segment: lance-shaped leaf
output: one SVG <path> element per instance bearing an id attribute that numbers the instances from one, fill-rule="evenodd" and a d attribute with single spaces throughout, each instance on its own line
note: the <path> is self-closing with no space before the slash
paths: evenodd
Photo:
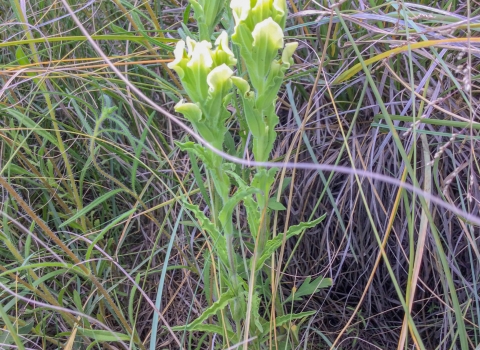
<path id="1" fill-rule="evenodd" d="M 258 199 L 258 209 L 263 210 L 267 204 L 267 198 L 269 198 L 270 190 L 272 185 L 275 180 L 275 176 L 278 171 L 278 168 L 273 168 L 267 169 L 263 168 L 258 170 L 254 177 L 252 181 L 252 186 L 258 188 L 261 192 L 262 196 L 256 196 L 261 198 Z"/>
<path id="2" fill-rule="evenodd" d="M 295 314 L 289 314 L 277 317 L 274 322 L 275 326 L 280 327 L 292 321 L 305 319 L 305 318 L 313 315 L 317 312 L 315 311 L 305 311 L 307 312 L 303 312 Z M 264 322 L 263 325 L 264 330 L 265 328 L 263 335 L 266 335 L 269 331 L 269 322 Z"/>
<path id="3" fill-rule="evenodd" d="M 231 77 L 234 84 L 239 90 L 244 109 L 244 114 L 249 130 L 252 134 L 254 139 L 253 144 L 253 152 L 257 161 L 264 161 L 268 160 L 268 156 L 273 147 L 273 144 L 276 138 L 276 133 L 274 129 L 278 122 L 278 118 L 275 113 L 275 108 L 273 101 L 263 110 L 256 108 L 255 94 L 251 91 L 247 81 L 237 77 Z"/>
<path id="4" fill-rule="evenodd" d="M 327 278 L 320 276 L 312 281 L 311 280 L 311 276 L 308 276 L 299 288 L 294 292 L 292 291 L 291 295 L 283 302 L 286 303 L 292 300 L 301 300 L 301 296 L 310 296 L 316 293 L 321 289 L 330 287 L 332 284 L 332 278 Z"/>
<path id="5" fill-rule="evenodd" d="M 284 233 L 278 235 L 272 239 L 267 241 L 264 251 L 259 259 L 257 259 L 255 267 L 255 271 L 258 271 L 262 267 L 266 260 L 270 258 L 275 251 L 280 247 L 282 243 L 284 238 Z M 314 227 L 320 223 L 324 219 L 326 215 L 325 214 L 318 219 L 308 222 L 301 223 L 297 225 L 290 226 L 286 234 L 286 240 L 294 236 L 299 234 L 303 231 L 308 228 Z"/>
<path id="6" fill-rule="evenodd" d="M 252 30 L 248 27 L 246 23 L 242 22 L 238 24 L 232 37 L 232 41 L 240 48 L 241 56 L 247 68 L 248 74 L 252 83 L 254 87 L 258 86 L 264 78 L 258 74 L 258 68 L 254 59 L 252 55 L 253 41 Z"/>
<path id="7" fill-rule="evenodd" d="M 248 197 L 244 197 L 243 202 L 246 210 L 249 229 L 252 236 L 256 239 L 258 234 L 258 232 L 260 225 L 260 213 L 259 208 L 257 204 L 251 196 L 246 196 Z M 245 191 L 248 187 L 241 177 L 235 173 L 229 170 L 228 174 L 233 177 L 236 181 L 240 190 Z"/>
<path id="8" fill-rule="evenodd" d="M 253 149 L 256 160 L 262 162 L 268 160 L 270 152 L 272 151 L 273 147 L 276 137 L 275 127 L 278 123 L 278 118 L 275 112 L 273 102 L 269 109 L 263 110 L 263 116 L 264 130 L 262 135 L 260 138 L 254 139 Z"/>
<path id="9" fill-rule="evenodd" d="M 226 232 L 229 233 L 233 232 L 232 218 L 232 214 L 234 209 L 238 203 L 244 199 L 250 197 L 252 194 L 261 192 L 256 188 L 244 188 L 246 189 L 239 190 L 229 199 L 225 202 L 223 207 L 219 214 L 219 219 Z"/>
<path id="10" fill-rule="evenodd" d="M 281 60 L 274 60 L 271 64 L 268 76 L 265 82 L 263 91 L 259 92 L 256 102 L 256 107 L 259 109 L 263 109 L 268 108 L 271 104 L 275 102 L 277 98 L 278 92 L 283 82 L 286 72 L 290 67 L 293 62 L 292 57 L 295 50 L 299 43 L 287 43 L 283 51 Z"/>
<path id="11" fill-rule="evenodd" d="M 210 324 L 206 324 L 200 323 L 202 324 L 188 325 L 188 329 L 186 328 L 187 326 L 175 326 L 170 328 L 174 331 L 183 331 L 185 330 L 195 332 L 204 332 L 212 334 L 216 334 L 223 335 L 225 331 L 224 327 L 216 325 Z M 236 334 L 232 331 L 226 330 L 226 337 L 234 343 L 238 343 L 238 338 Z"/>
<path id="12" fill-rule="evenodd" d="M 254 323 L 253 323 L 261 335 L 264 331 L 262 323 L 266 321 L 260 316 L 260 304 L 261 300 L 259 295 L 256 291 L 253 296 L 252 303 L 252 316 Z"/>
<path id="13" fill-rule="evenodd" d="M 205 215 L 200 209 L 197 205 L 193 205 L 186 202 L 184 202 L 185 207 L 189 209 L 192 213 L 193 212 L 196 218 L 199 222 L 202 229 L 208 234 L 211 239 L 214 246 L 217 254 L 222 262 L 228 267 L 228 258 L 226 246 L 226 241 L 224 236 L 220 234 L 220 233 L 215 226 Z"/>
<path id="14" fill-rule="evenodd" d="M 180 326 L 172 327 L 172 330 L 177 331 L 187 330 L 190 331 L 205 329 L 204 325 L 201 324 L 210 317 L 216 315 L 220 311 L 224 309 L 235 297 L 234 293 L 230 290 L 221 295 L 219 299 L 208 308 L 195 320 L 189 324 L 184 326 Z"/>
<path id="15" fill-rule="evenodd" d="M 239 91 L 241 97 L 244 110 L 245 119 L 249 128 L 249 130 L 255 138 L 259 138 L 263 135 L 265 126 L 260 112 L 255 107 L 255 95 L 253 91 L 250 91 L 250 87 L 247 81 L 241 78 L 237 77 L 232 77 L 232 81 Z"/>

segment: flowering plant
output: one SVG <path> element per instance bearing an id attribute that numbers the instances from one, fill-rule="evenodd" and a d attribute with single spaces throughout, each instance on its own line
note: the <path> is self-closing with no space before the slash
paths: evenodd
<path id="1" fill-rule="evenodd" d="M 168 66 L 178 74 L 190 102 L 180 101 L 174 109 L 188 119 L 203 139 L 219 150 L 223 150 L 228 132 L 226 122 L 231 116 L 228 106 L 232 101 L 241 100 L 241 106 L 235 105 L 236 114 L 242 114 L 253 140 L 253 153 L 256 161 L 268 162 L 276 137 L 275 128 L 279 120 L 275 111 L 277 96 L 286 72 L 292 64 L 296 43 L 284 44 L 284 31 L 286 18 L 286 0 L 232 0 L 230 6 L 235 24 L 232 41 L 238 47 L 242 61 L 247 69 L 248 78 L 234 75 L 237 59 L 229 46 L 228 33 L 222 30 L 213 47 L 207 39 L 210 35 L 202 34 L 216 22 L 221 1 L 191 1 L 199 25 L 202 40 L 198 42 L 189 37 L 178 42 L 174 51 L 175 59 Z M 209 292 L 214 302 L 195 320 L 188 325 L 173 328 L 177 330 L 204 331 L 222 334 L 226 340 L 234 343 L 249 338 L 249 333 L 257 336 L 256 345 L 263 344 L 268 337 L 271 322 L 279 327 L 288 322 L 306 318 L 312 312 L 284 315 L 282 305 L 275 304 L 279 317 L 270 320 L 269 312 L 260 313 L 261 303 L 271 298 L 271 291 L 264 277 L 272 274 L 264 265 L 285 240 L 319 223 L 323 218 L 289 227 L 286 233 L 272 237 L 269 227 L 269 217 L 272 209 L 280 210 L 283 206 L 270 200 L 270 192 L 275 179 L 276 169 L 257 168 L 246 177 L 236 171 L 234 164 L 226 162 L 217 154 L 199 144 L 188 142 L 178 145 L 202 160 L 207 170 L 211 185 L 216 191 L 215 197 L 208 202 L 210 218 L 196 205 L 184 204 L 195 215 L 203 230 L 213 243 L 218 260 L 216 267 L 220 279 L 214 287 L 209 277 L 213 264 L 207 263 L 203 281 L 205 290 Z M 251 257 L 239 253 L 234 239 L 243 240 L 233 223 L 234 212 L 241 202 L 245 208 L 249 237 L 253 241 Z M 220 325 L 202 323 L 215 314 Z M 228 305 L 233 324 L 225 320 Z M 236 184 L 236 190 L 231 194 L 231 183 Z"/>

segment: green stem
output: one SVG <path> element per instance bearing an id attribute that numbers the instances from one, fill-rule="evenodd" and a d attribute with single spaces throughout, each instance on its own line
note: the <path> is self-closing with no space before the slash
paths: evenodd
<path id="1" fill-rule="evenodd" d="M 210 29 L 207 24 L 203 22 L 199 22 L 198 24 L 199 28 L 199 35 L 200 41 L 206 40 L 206 41 L 210 42 L 211 32 L 210 34 Z"/>

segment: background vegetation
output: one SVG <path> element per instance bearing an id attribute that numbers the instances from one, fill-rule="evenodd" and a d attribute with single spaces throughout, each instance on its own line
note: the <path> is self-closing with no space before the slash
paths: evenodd
<path id="1" fill-rule="evenodd" d="M 479 6 L 474 0 L 404 1 L 351 0 L 336 4 L 326 1 L 288 0 L 290 12 L 285 33 L 287 40 L 300 43 L 278 101 L 279 137 L 273 152 L 275 160 L 304 164 L 278 173 L 277 186 L 286 188 L 280 202 L 287 208 L 271 218 L 277 230 L 327 213 L 326 220 L 303 235 L 286 241 L 276 255 L 281 271 L 280 293 L 288 296 L 306 281 L 329 277 L 334 284 L 318 293 L 301 295 L 289 304 L 295 312 L 315 310 L 315 315 L 304 322 L 284 325 L 292 337 L 297 334 L 301 349 L 476 349 L 480 343 L 479 174 Z M 209 302 L 203 297 L 205 253 L 211 245 L 183 203 L 183 197 L 202 207 L 203 169 L 173 143 L 188 138 L 187 132 L 142 99 L 114 73 L 93 48 L 61 1 L 0 0 L 0 213 L 0 348 L 9 349 L 213 349 L 217 340 L 202 333 L 171 332 L 171 326 L 184 325 L 198 316 Z M 150 99 L 168 111 L 184 96 L 175 75 L 166 67 L 177 39 L 198 32 L 186 0 L 112 0 L 69 2 L 75 15 L 115 66 Z M 381 175 L 416 186 L 432 196 L 415 193 L 382 179 Z M 236 123 L 231 125 L 233 148 L 239 140 Z M 226 16 L 220 25 L 231 33 L 233 24 Z M 376 176 L 355 175 L 353 168 Z M 330 164 L 346 167 L 326 172 Z M 470 216 L 449 210 L 454 206 Z M 239 210 L 238 226 L 245 218 Z M 276 348 L 274 340 L 265 347 Z"/>

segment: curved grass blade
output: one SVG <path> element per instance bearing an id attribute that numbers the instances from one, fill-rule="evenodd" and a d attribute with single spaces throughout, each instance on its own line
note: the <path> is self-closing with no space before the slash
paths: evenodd
<path id="1" fill-rule="evenodd" d="M 368 59 L 364 60 L 364 64 L 368 66 L 372 64 L 394 55 L 411 50 L 448 44 L 461 43 L 480 43 L 480 38 L 471 37 L 473 38 L 457 38 L 437 40 L 430 40 L 408 44 L 392 49 Z M 356 64 L 351 68 L 344 72 L 340 75 L 334 80 L 333 84 L 338 84 L 343 82 L 351 78 L 355 75 L 362 70 L 362 62 Z"/>

